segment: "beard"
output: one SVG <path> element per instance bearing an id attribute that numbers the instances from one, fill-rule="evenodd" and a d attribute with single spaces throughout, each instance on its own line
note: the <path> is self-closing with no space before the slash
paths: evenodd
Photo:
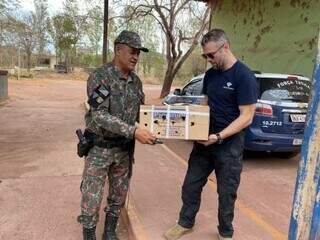
<path id="1" fill-rule="evenodd" d="M 214 70 L 221 71 L 223 70 L 223 66 L 222 62 L 217 62 L 219 63 L 216 62 L 214 63 L 212 63 L 212 67 Z"/>

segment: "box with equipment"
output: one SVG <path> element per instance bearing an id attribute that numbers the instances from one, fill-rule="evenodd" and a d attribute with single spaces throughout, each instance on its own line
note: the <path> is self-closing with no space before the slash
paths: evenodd
<path id="1" fill-rule="evenodd" d="M 196 106 L 193 105 L 189 106 L 158 106 L 150 105 L 152 106 L 142 105 L 140 108 L 140 125 L 150 130 L 158 138 L 180 139 L 193 140 L 207 140 L 209 131 L 209 106 Z"/>

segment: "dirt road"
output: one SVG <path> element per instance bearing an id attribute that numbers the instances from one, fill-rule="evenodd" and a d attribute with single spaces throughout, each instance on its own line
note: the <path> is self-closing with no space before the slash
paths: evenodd
<path id="1" fill-rule="evenodd" d="M 77 127 L 83 126 L 84 103 L 85 97 L 85 81 L 47 80 L 35 80 L 9 81 L 9 90 L 10 100 L 0 105 L 0 231 L 0 240 L 17 239 L 69 239 L 81 239 L 81 226 L 75 222 L 79 211 L 80 192 L 79 185 L 84 162 L 75 155 L 76 138 L 74 132 Z M 237 209 L 246 218 L 255 223 L 264 231 L 279 234 L 284 237 L 288 229 L 298 158 L 290 159 L 280 159 L 264 154 L 259 154 L 245 159 Z M 187 160 L 191 147 L 191 143 L 183 141 L 165 141 L 166 145 L 183 159 Z M 152 103 L 160 103 L 158 99 L 160 88 L 156 86 L 146 86 L 147 102 Z M 126 233 L 123 228 L 120 232 L 122 239 L 126 239 Z M 101 234 L 103 224 L 99 224 L 98 233 Z"/>
<path id="2" fill-rule="evenodd" d="M 81 127 L 83 123 L 83 107 L 85 82 L 79 81 L 57 81 L 47 80 L 39 81 L 23 80 L 21 81 L 9 81 L 9 92 L 10 98 L 7 103 L 0 107 L 0 203 L 1 207 L 0 222 L 0 239 L 68 239 L 64 236 L 76 235 L 75 239 L 79 239 L 80 233 L 80 227 L 71 223 L 75 221 L 79 207 L 80 191 L 74 186 L 79 185 L 82 166 L 82 161 L 75 156 L 75 137 L 74 132 L 76 127 Z"/>
<path id="3" fill-rule="evenodd" d="M 19 240 L 26 239 L 81 239 L 81 226 L 75 222 L 79 212 L 80 192 L 79 187 L 83 166 L 83 161 L 76 156 L 76 142 L 75 129 L 83 127 L 84 105 L 86 98 L 86 82 L 81 79 L 73 82 L 74 76 L 55 75 L 39 80 L 9 80 L 9 100 L 0 104 L 0 230 L 0 239 L 6 240 L 11 239 Z M 154 103 L 159 102 L 154 92 L 159 92 L 159 87 L 148 86 L 149 93 L 146 100 Z M 125 228 L 120 228 L 120 236 L 123 240 L 127 239 Z M 103 222 L 98 227 L 98 235 L 101 235 Z M 103 211 L 100 216 L 104 216 Z"/>
<path id="4" fill-rule="evenodd" d="M 238 198 L 236 208 L 236 212 L 243 214 L 253 221 L 257 223 L 260 227 L 268 232 L 280 233 L 280 236 L 286 236 L 288 231 L 295 184 L 300 155 L 290 159 L 283 159 L 275 157 L 275 155 L 266 153 L 250 153 L 245 156 L 243 162 L 243 171 L 241 177 L 241 182 L 238 193 Z M 183 159 L 187 162 L 192 146 L 191 142 L 182 141 L 168 140 L 164 143 Z M 213 173 L 210 178 L 215 183 L 215 177 Z"/>

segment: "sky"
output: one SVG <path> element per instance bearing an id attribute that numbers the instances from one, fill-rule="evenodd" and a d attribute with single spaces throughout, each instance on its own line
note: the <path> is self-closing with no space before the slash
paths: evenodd
<path id="1" fill-rule="evenodd" d="M 50 15 L 51 15 L 56 12 L 57 12 L 63 8 L 63 0 L 48 0 L 48 7 Z M 34 0 L 24 0 L 20 2 L 21 6 L 26 10 L 34 10 L 33 1 Z"/>
<path id="2" fill-rule="evenodd" d="M 48 0 L 48 10 L 50 15 L 52 16 L 59 12 L 61 12 L 63 9 L 63 4 L 64 0 Z M 20 0 L 20 4 L 25 10 L 29 10 L 34 11 L 34 9 L 33 0 Z M 86 4 L 83 2 L 86 0 L 78 0 L 79 4 L 80 12 L 82 8 L 84 11 Z"/>

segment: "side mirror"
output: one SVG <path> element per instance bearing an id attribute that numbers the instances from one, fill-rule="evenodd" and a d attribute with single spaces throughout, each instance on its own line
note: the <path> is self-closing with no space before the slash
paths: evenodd
<path id="1" fill-rule="evenodd" d="M 181 89 L 175 89 L 173 93 L 175 95 L 176 95 L 180 96 L 181 94 Z"/>

